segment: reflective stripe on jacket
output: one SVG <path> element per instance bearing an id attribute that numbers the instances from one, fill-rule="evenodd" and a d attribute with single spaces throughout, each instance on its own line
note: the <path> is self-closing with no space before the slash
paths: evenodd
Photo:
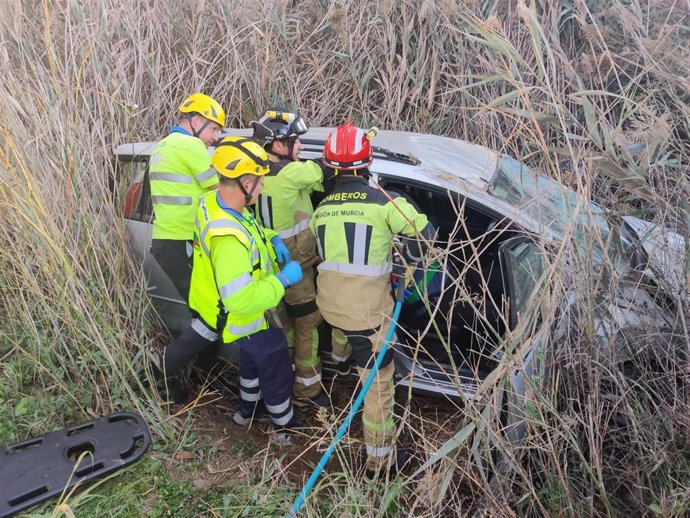
<path id="1" fill-rule="evenodd" d="M 193 239 L 194 225 L 199 199 L 209 188 L 218 183 L 217 174 L 211 167 L 210 155 L 204 143 L 199 138 L 177 132 L 173 132 L 159 142 L 155 147 L 151 155 L 149 172 L 151 195 L 155 216 L 153 224 L 153 239 L 189 240 Z"/>
<path id="2" fill-rule="evenodd" d="M 284 288 L 276 276 L 276 257 L 269 239 L 276 233 L 268 229 L 261 229 L 246 208 L 243 212 L 244 221 L 224 210 L 218 204 L 216 190 L 202 197 L 199 207 L 194 247 L 194 260 L 189 303 L 191 309 L 197 313 L 210 329 L 216 329 L 223 324 L 222 339 L 225 344 L 269 327 L 263 313 L 277 306 L 284 294 Z"/>

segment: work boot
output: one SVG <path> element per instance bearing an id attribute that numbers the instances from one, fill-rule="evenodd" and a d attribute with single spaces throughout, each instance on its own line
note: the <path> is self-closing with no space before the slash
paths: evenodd
<path id="1" fill-rule="evenodd" d="M 294 438 L 299 434 L 298 430 L 305 427 L 305 424 L 297 412 L 293 410 L 294 412 L 292 417 L 289 422 L 281 426 L 273 424 L 274 429 L 270 437 L 277 443 L 283 445 L 287 445 L 292 443 Z"/>
<path id="2" fill-rule="evenodd" d="M 293 434 L 298 430 L 296 429 L 304 428 L 305 424 L 299 413 L 293 409 L 293 415 L 289 422 L 281 426 L 273 424 L 275 433 L 282 433 Z"/>
<path id="3" fill-rule="evenodd" d="M 189 392 L 185 384 L 178 374 L 166 378 L 161 370 L 151 362 L 146 368 L 139 371 L 138 377 L 143 386 L 147 390 L 151 388 L 151 384 L 149 380 L 152 380 L 162 400 L 172 403 L 183 403 L 187 401 L 189 397 Z"/>
<path id="4" fill-rule="evenodd" d="M 255 407 L 253 414 L 244 414 L 241 409 L 236 411 L 232 418 L 233 422 L 238 425 L 243 427 L 249 425 L 252 421 L 263 422 L 270 422 L 271 420 L 270 414 L 266 408 L 264 403 L 261 401 Z"/>
<path id="5" fill-rule="evenodd" d="M 331 402 L 328 396 L 323 391 L 313 397 L 297 396 L 293 396 L 293 401 L 294 405 L 301 408 L 305 408 L 312 407 L 317 409 L 322 408 L 331 409 Z"/>
<path id="6" fill-rule="evenodd" d="M 386 477 L 393 478 L 404 469 L 410 460 L 411 456 L 408 450 L 400 448 L 396 449 L 396 457 L 395 462 L 392 463 L 389 468 L 383 467 L 379 470 L 367 469 L 365 473 L 365 480 L 369 482 L 373 482 L 380 479 L 385 479 Z"/>

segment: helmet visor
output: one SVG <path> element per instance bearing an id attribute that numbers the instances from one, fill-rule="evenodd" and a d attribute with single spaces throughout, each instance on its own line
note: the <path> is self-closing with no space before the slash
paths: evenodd
<path id="1" fill-rule="evenodd" d="M 308 131 L 308 127 L 306 123 L 302 118 L 303 117 L 298 116 L 291 124 L 288 133 L 290 135 L 294 134 L 295 135 L 302 135 Z"/>

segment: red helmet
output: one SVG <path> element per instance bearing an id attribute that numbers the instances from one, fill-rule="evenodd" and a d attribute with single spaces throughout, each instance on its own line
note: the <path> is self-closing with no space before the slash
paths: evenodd
<path id="1" fill-rule="evenodd" d="M 350 121 L 337 128 L 334 132 L 330 133 L 326 141 L 323 153 L 322 163 L 330 168 L 342 170 L 351 170 L 365 168 L 369 166 L 373 160 L 372 148 L 366 131 L 356 127 Z"/>

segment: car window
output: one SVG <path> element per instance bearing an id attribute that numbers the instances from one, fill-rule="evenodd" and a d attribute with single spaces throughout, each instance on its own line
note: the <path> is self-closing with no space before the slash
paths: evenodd
<path id="1" fill-rule="evenodd" d="M 608 259 L 615 270 L 620 274 L 626 274 L 631 261 L 629 243 L 623 242 L 619 233 L 612 229 L 611 221 L 603 208 L 587 199 L 566 186 L 550 178 L 535 174 L 523 164 L 505 154 L 499 159 L 495 175 L 491 182 L 490 189 L 492 193 L 540 222 L 545 228 L 549 228 L 562 236 L 569 236 L 577 252 L 583 257 L 592 257 L 596 264 L 602 264 Z"/>
<path id="2" fill-rule="evenodd" d="M 525 238 L 516 238 L 508 241 L 502 246 L 501 251 L 510 302 L 511 327 L 515 325 L 519 316 L 529 309 L 529 305 L 532 294 L 539 285 L 544 269 L 540 247 L 532 241 Z"/>
<path id="3" fill-rule="evenodd" d="M 152 206 L 146 172 L 149 164 L 148 159 L 141 157 L 127 157 L 118 159 L 118 173 L 120 184 L 125 192 L 122 204 L 123 216 L 128 219 L 150 222 L 152 217 Z"/>

